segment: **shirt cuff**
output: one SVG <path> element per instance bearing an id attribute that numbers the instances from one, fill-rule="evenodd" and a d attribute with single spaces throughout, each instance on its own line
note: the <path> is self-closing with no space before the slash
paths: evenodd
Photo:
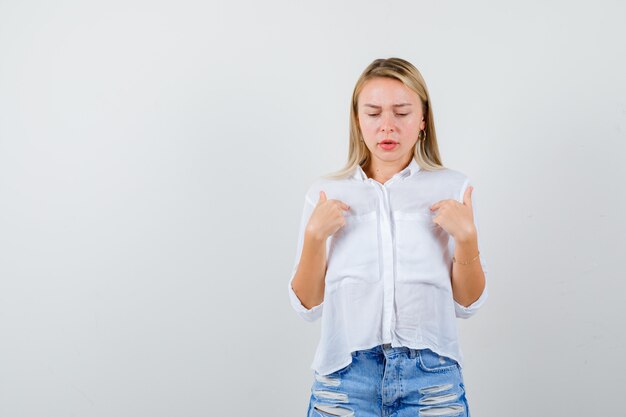
<path id="1" fill-rule="evenodd" d="M 478 299 L 468 306 L 466 307 L 454 300 L 455 312 L 456 317 L 466 319 L 474 315 L 486 300 L 488 297 L 488 291 L 486 281 L 485 286 L 482 293 Z"/>
<path id="2" fill-rule="evenodd" d="M 295 293 L 291 285 L 291 281 L 290 279 L 288 286 L 290 300 L 293 308 L 300 317 L 306 321 L 312 322 L 318 319 L 322 315 L 323 305 L 323 301 L 319 304 L 308 309 L 302 305 L 300 300 Z"/>

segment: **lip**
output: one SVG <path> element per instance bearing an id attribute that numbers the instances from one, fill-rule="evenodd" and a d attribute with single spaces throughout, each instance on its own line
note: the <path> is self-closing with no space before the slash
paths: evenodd
<path id="1" fill-rule="evenodd" d="M 396 149 L 400 145 L 396 142 L 388 143 L 382 143 L 382 142 L 378 144 L 379 147 L 386 151 L 392 151 Z"/>

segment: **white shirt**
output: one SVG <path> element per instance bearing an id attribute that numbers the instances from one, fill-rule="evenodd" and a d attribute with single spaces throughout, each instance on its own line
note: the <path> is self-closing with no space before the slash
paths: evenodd
<path id="1" fill-rule="evenodd" d="M 321 335 L 311 368 L 323 376 L 347 366 L 352 360 L 351 352 L 387 343 L 394 347 L 404 346 L 415 349 L 429 348 L 441 355 L 453 358 L 463 367 L 463 357 L 458 341 L 456 318 L 467 318 L 475 314 L 487 298 L 487 282 L 480 297 L 467 308 L 453 300 L 451 285 L 452 261 L 455 239 L 432 220 L 438 213 L 430 211 L 430 205 L 445 198 L 463 202 L 463 195 L 470 181 L 463 173 L 447 168 L 436 171 L 423 170 L 413 158 L 409 165 L 383 184 L 368 177 L 359 165 L 349 178 L 337 180 L 317 178 L 306 192 L 297 245 L 296 260 L 288 287 L 291 305 L 303 320 L 312 322 L 322 317 Z M 326 240 L 327 266 L 323 303 L 308 309 L 304 307 L 291 286 L 302 250 L 305 227 L 318 200 L 320 190 L 324 191 L 328 199 L 338 199 L 351 207 L 345 212 L 346 224 Z M 487 268 L 478 233 L 481 266 L 487 279 Z M 473 190 L 472 203 L 475 227 L 478 232 L 476 201 Z"/>

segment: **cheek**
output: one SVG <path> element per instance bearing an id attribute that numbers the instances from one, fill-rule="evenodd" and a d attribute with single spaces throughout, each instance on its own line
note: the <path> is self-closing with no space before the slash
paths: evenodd
<path id="1" fill-rule="evenodd" d="M 421 122 L 417 119 L 409 119 L 404 122 L 404 124 L 405 128 L 410 129 L 418 129 L 419 127 L 419 122 Z"/>
<path id="2" fill-rule="evenodd" d="M 366 116 L 363 116 L 359 118 L 359 123 L 362 128 L 364 128 L 371 125 L 372 123 L 372 119 Z"/>
<path id="3" fill-rule="evenodd" d="M 368 134 L 372 134 L 370 133 L 376 131 L 376 127 L 374 123 L 374 122 L 373 122 L 364 121 L 360 122 L 360 127 L 363 134 L 367 139 Z"/>

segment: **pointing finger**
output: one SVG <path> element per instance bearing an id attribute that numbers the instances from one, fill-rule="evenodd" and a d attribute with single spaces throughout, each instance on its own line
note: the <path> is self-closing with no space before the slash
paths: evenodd
<path id="1" fill-rule="evenodd" d="M 430 210 L 433 211 L 438 209 L 441 204 L 443 200 L 437 202 L 432 205 L 431 204 Z"/>

